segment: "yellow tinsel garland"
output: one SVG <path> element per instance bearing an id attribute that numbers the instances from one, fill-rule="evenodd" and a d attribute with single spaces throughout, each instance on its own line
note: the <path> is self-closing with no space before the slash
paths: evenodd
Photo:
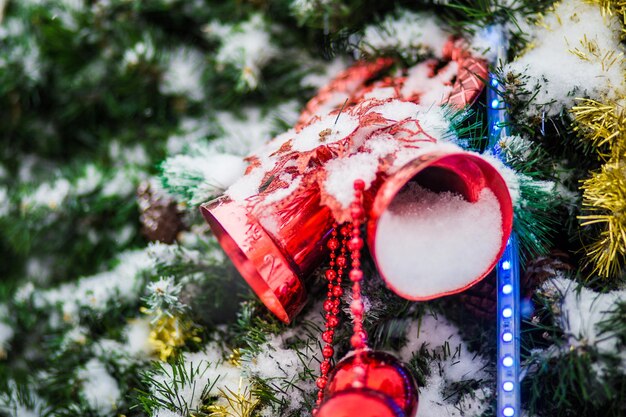
<path id="1" fill-rule="evenodd" d="M 578 99 L 579 104 L 571 109 L 574 120 L 574 129 L 581 138 L 594 146 L 601 158 L 606 161 L 600 170 L 584 181 L 581 187 L 583 191 L 583 207 L 588 214 L 579 217 L 582 227 L 598 223 L 604 227 L 595 240 L 586 249 L 586 253 L 593 265 L 593 272 L 605 277 L 616 277 L 624 266 L 626 255 L 626 113 L 623 106 L 626 101 L 626 96 L 621 102 L 613 101 L 601 102 L 589 99 Z"/>
<path id="2" fill-rule="evenodd" d="M 603 224 L 604 228 L 596 240 L 587 247 L 587 254 L 594 265 L 594 271 L 601 276 L 607 277 L 616 276 L 624 266 L 624 260 L 626 253 L 626 164 L 622 161 L 606 163 L 599 172 L 594 173 L 592 177 L 584 181 L 582 188 L 584 190 L 583 205 L 590 214 L 579 217 L 582 226 L 594 224 Z"/>
<path id="3" fill-rule="evenodd" d="M 197 335 L 198 329 L 194 327 L 192 321 L 184 317 L 180 317 L 157 313 L 154 315 L 157 319 L 152 321 L 150 325 L 150 332 L 148 338 L 150 344 L 160 360 L 166 361 L 175 354 L 180 347 L 182 347 L 189 339 L 200 343 L 201 339 Z M 149 310 L 142 307 L 141 312 L 148 314 L 154 314 Z"/>

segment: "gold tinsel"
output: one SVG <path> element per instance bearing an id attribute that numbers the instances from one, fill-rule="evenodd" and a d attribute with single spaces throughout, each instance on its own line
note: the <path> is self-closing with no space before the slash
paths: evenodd
<path id="1" fill-rule="evenodd" d="M 597 148 L 599 155 L 606 160 L 618 160 L 626 157 L 626 113 L 622 105 L 615 101 L 611 101 L 604 103 L 589 99 L 577 99 L 578 105 L 574 106 L 571 111 L 574 117 L 574 129 L 582 139 L 588 141 Z"/>
<path id="2" fill-rule="evenodd" d="M 622 269 L 626 255 L 626 114 L 620 102 L 610 101 L 604 103 L 589 99 L 578 99 L 578 105 L 573 107 L 571 111 L 574 118 L 574 127 L 581 139 L 590 143 L 595 147 L 599 155 L 606 161 L 604 166 L 583 183 L 583 207 L 588 214 L 579 217 L 582 226 L 595 224 L 601 226 L 602 230 L 592 243 L 586 248 L 586 253 L 593 265 L 593 272 L 605 277 L 616 276 Z"/>
<path id="3" fill-rule="evenodd" d="M 587 254 L 594 265 L 594 271 L 603 277 L 616 276 L 624 265 L 624 258 L 626 254 L 626 166 L 623 161 L 605 163 L 602 169 L 584 182 L 582 188 L 584 190 L 583 205 L 590 214 L 579 217 L 583 226 L 594 224 L 600 224 L 604 226 L 600 235 L 587 249 Z"/>
<path id="4" fill-rule="evenodd" d="M 603 15 L 611 16 L 616 15 L 620 16 L 624 25 L 626 25 L 626 0 L 587 0 L 587 3 L 591 4 L 595 4 L 601 7 Z"/>
<path id="5" fill-rule="evenodd" d="M 149 342 L 161 361 L 166 361 L 177 352 L 177 349 L 182 346 L 189 340 L 193 340 L 197 342 L 201 341 L 197 334 L 198 330 L 193 325 L 191 321 L 183 317 L 179 317 L 161 314 L 157 320 L 151 322 L 151 330 L 149 336 Z M 143 312 L 150 313 L 148 309 L 142 309 Z"/>
<path id="6" fill-rule="evenodd" d="M 608 71 L 615 64 L 623 61 L 623 54 L 612 50 L 601 50 L 596 40 L 589 40 L 585 34 L 579 42 L 581 44 L 577 47 L 571 49 L 568 51 L 584 61 L 593 62 L 600 62 L 603 71 Z"/>
<path id="7" fill-rule="evenodd" d="M 219 390 L 222 398 L 226 399 L 227 404 L 221 405 L 212 405 L 204 407 L 203 411 L 208 412 L 211 417 L 251 417 L 254 410 L 259 403 L 259 400 L 249 391 L 247 387 L 243 387 L 243 381 L 240 377 L 238 392 L 235 392 L 227 388 L 226 391 L 221 389 Z"/>
<path id="8" fill-rule="evenodd" d="M 242 366 L 241 357 L 241 353 L 240 349 L 236 348 L 235 348 L 229 356 L 228 358 L 228 362 L 232 365 L 238 367 Z"/>

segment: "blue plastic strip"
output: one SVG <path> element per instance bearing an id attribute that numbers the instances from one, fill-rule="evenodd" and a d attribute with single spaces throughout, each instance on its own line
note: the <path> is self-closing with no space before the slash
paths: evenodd
<path id="1" fill-rule="evenodd" d="M 497 264 L 497 323 L 498 339 L 497 360 L 497 417 L 512 417 L 521 415 L 521 404 L 519 380 L 520 374 L 520 278 L 519 249 L 516 234 L 512 233 L 502 257 Z M 489 147 L 496 155 L 500 156 L 499 140 L 507 134 L 508 111 L 502 99 L 502 89 L 494 75 L 490 74 L 487 98 L 488 107 L 487 112 L 489 127 Z"/>

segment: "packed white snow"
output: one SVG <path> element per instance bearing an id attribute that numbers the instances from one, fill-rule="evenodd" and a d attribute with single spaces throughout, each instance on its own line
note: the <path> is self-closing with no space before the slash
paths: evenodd
<path id="1" fill-rule="evenodd" d="M 353 185 L 355 180 L 360 179 L 365 182 L 365 188 L 369 189 L 371 183 L 375 180 L 378 169 L 378 159 L 367 153 L 358 153 L 346 158 L 339 158 L 329 161 L 326 166 L 328 175 L 324 184 L 325 190 L 338 200 L 344 207 L 348 207 L 354 198 L 354 190 Z"/>
<path id="2" fill-rule="evenodd" d="M 498 200 L 490 189 L 484 187 L 475 203 L 468 202 L 460 195 L 449 192 L 435 193 L 411 181 L 394 199 L 388 208 L 379 219 L 375 240 L 377 264 L 387 283 L 400 293 L 410 298 L 421 298 L 434 296 L 461 288 L 478 278 L 493 261 L 499 250 L 502 238 L 502 221 Z"/>
<path id="3" fill-rule="evenodd" d="M 600 6 L 581 0 L 569 0 L 557 3 L 553 11 L 547 14 L 539 26 L 535 27 L 531 37 L 534 47 L 519 58 L 505 66 L 506 71 L 521 75 L 527 82 L 528 89 L 536 90 L 535 106 L 530 106 L 529 111 L 530 115 L 539 115 L 544 111 L 550 115 L 556 115 L 564 108 L 572 107 L 575 103 L 575 98 L 587 96 L 595 99 L 614 98 L 623 91 L 626 63 L 623 58 L 624 49 L 620 42 L 621 25 L 618 16 L 603 16 Z"/>

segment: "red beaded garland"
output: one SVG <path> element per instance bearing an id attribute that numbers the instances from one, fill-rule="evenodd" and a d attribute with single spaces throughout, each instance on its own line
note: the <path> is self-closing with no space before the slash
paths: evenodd
<path id="1" fill-rule="evenodd" d="M 354 185 L 354 201 L 351 205 L 352 222 L 341 228 L 342 242 L 340 256 L 331 256 L 331 265 L 339 267 L 336 280 L 340 280 L 347 262 L 346 247 L 350 250 L 351 270 L 348 275 L 352 283 L 352 301 L 349 306 L 353 319 L 353 334 L 350 341 L 354 354 L 341 361 L 328 376 L 329 360 L 334 351 L 330 345 L 334 334 L 328 334 L 329 330 L 323 332 L 322 339 L 328 343 L 323 349 L 324 360 L 321 365 L 322 375 L 317 381 L 319 391 L 316 408 L 312 411 L 315 417 L 351 417 L 355 415 L 362 417 L 402 417 L 414 415 L 417 407 L 417 388 L 409 371 L 389 353 L 367 351 L 367 334 L 363 326 L 363 319 L 365 308 L 361 294 L 361 283 L 364 274 L 360 269 L 360 252 L 364 245 L 360 230 L 365 214 L 362 201 L 365 184 L 362 180 L 355 180 Z M 331 304 L 335 307 L 326 315 L 327 329 L 336 327 L 341 288 L 333 287 L 329 284 L 329 297 L 323 305 L 326 312 Z M 322 405 L 323 397 L 328 398 Z M 331 301 L 331 295 L 336 298 Z"/>
<path id="2" fill-rule="evenodd" d="M 325 276 L 328 282 L 328 286 L 327 297 L 323 304 L 323 308 L 326 313 L 325 317 L 326 323 L 326 329 L 322 334 L 322 339 L 326 344 L 322 349 L 322 354 L 324 359 L 320 364 L 320 377 L 317 378 L 316 384 L 319 389 L 317 399 L 317 408 L 323 400 L 323 392 L 328 380 L 327 376 L 331 366 L 330 362 L 334 352 L 332 345 L 334 337 L 334 328 L 338 326 L 339 321 L 337 316 L 339 312 L 340 298 L 343 294 L 341 282 L 346 262 L 345 254 L 349 230 L 342 226 L 338 231 L 339 225 L 335 224 L 331 233 L 331 237 L 326 244 L 330 251 L 330 258 L 329 267 L 325 272 Z M 341 234 L 341 240 L 338 239 L 338 234 Z M 336 254 L 338 248 L 341 253 Z M 314 414 L 318 411 L 316 407 Z"/>
<path id="3" fill-rule="evenodd" d="M 351 338 L 351 345 L 356 351 L 356 362 L 359 363 L 360 359 L 360 352 L 367 344 L 367 335 L 362 325 L 364 308 L 361 298 L 361 290 L 360 283 L 362 279 L 362 272 L 360 269 L 360 251 L 363 246 L 363 240 L 360 235 L 360 227 L 363 220 L 364 214 L 362 203 L 364 183 L 361 179 L 354 182 L 354 201 L 351 206 L 352 222 L 352 236 L 349 242 L 348 246 L 351 252 L 352 266 L 349 276 L 352 282 L 352 302 L 350 307 L 353 318 L 353 335 Z M 355 381 L 360 385 L 363 381 Z"/>

